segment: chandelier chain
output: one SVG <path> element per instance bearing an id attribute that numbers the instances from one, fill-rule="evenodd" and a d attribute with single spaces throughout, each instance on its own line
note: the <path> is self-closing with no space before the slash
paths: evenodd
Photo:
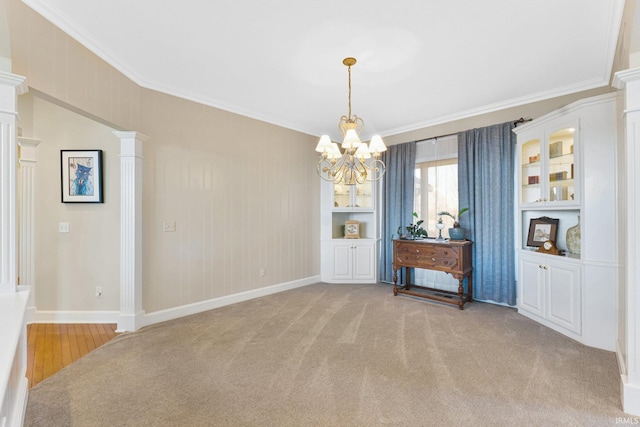
<path id="1" fill-rule="evenodd" d="M 351 66 L 348 66 L 348 120 L 351 121 L 351 91 L 352 93 L 351 84 Z"/>

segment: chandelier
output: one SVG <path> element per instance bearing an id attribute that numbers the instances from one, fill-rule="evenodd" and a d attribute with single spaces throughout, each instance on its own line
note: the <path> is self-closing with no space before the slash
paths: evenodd
<path id="1" fill-rule="evenodd" d="M 317 165 L 317 174 L 326 181 L 348 185 L 363 184 L 366 180 L 377 181 L 382 177 L 386 170 L 385 164 L 380 158 L 381 153 L 387 149 L 379 135 L 374 135 L 368 145 L 360 140 L 358 136 L 364 125 L 362 118 L 351 114 L 351 68 L 356 62 L 355 58 L 348 57 L 343 60 L 343 64 L 348 67 L 348 115 L 340 118 L 338 126 L 343 136 L 342 146 L 343 152 L 338 148 L 337 143 L 332 142 L 328 135 L 322 135 L 315 150 L 321 154 L 321 158 Z"/>

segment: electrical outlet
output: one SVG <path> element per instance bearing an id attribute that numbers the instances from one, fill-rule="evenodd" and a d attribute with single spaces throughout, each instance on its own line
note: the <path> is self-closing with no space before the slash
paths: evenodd
<path id="1" fill-rule="evenodd" d="M 96 297 L 101 298 L 103 294 L 103 288 L 101 286 L 97 286 L 96 289 L 95 293 Z"/>
<path id="2" fill-rule="evenodd" d="M 59 225 L 59 232 L 62 233 L 69 233 L 70 231 L 70 227 L 68 222 L 60 222 Z"/>
<path id="3" fill-rule="evenodd" d="M 259 274 L 260 272 L 260 277 L 265 277 L 266 275 L 266 270 L 265 268 L 261 268 Z"/>
<path id="4" fill-rule="evenodd" d="M 163 228 L 164 232 L 175 232 L 176 230 L 176 222 L 174 221 L 170 222 L 164 222 L 163 224 Z"/>

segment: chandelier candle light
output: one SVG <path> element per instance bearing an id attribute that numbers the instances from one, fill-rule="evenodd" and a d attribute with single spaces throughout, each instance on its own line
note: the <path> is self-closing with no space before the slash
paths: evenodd
<path id="1" fill-rule="evenodd" d="M 380 158 L 380 153 L 387 149 L 379 135 L 374 135 L 368 145 L 360 140 L 359 134 L 364 124 L 362 118 L 351 114 L 351 66 L 356 65 L 356 59 L 351 57 L 343 59 L 343 64 L 348 67 L 349 88 L 348 97 L 348 115 L 340 118 L 338 126 L 343 136 L 342 147 L 345 151 L 341 153 L 337 144 L 331 141 L 329 135 L 322 135 L 316 148 L 317 152 L 321 153 L 321 158 L 317 165 L 317 173 L 324 180 L 348 185 L 363 184 L 365 180 L 376 181 L 382 177 L 386 170 L 385 164 Z"/>

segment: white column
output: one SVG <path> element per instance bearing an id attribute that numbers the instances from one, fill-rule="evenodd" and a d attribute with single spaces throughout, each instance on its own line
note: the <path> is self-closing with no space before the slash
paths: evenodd
<path id="1" fill-rule="evenodd" d="M 16 129 L 17 115 L 17 96 L 26 92 L 27 88 L 24 77 L 0 71 L 0 294 L 14 293 L 17 289 L 17 237 L 18 233 L 17 220 L 17 166 L 18 162 L 17 153 Z"/>
<path id="2" fill-rule="evenodd" d="M 640 67 L 616 73 L 613 84 L 616 88 L 623 89 L 625 97 L 624 117 L 626 122 L 625 149 L 620 153 L 626 161 L 626 175 L 622 184 L 626 189 L 626 228 L 623 232 L 626 236 L 626 243 L 624 261 L 624 274 L 626 278 L 625 289 L 626 299 L 619 309 L 624 311 L 625 318 L 620 333 L 625 335 L 618 340 L 623 343 L 618 352 L 623 363 L 621 375 L 622 379 L 622 395 L 624 412 L 635 415 L 640 415 L 640 262 L 640 251 L 637 246 L 640 241 Z"/>
<path id="3" fill-rule="evenodd" d="M 29 287 L 31 291 L 27 309 L 27 324 L 33 320 L 35 311 L 35 202 L 36 191 L 35 187 L 37 167 L 36 147 L 42 142 L 36 139 L 22 137 L 18 137 L 18 144 L 20 148 L 19 157 L 20 172 L 19 177 L 19 201 L 20 205 L 19 214 L 19 223 L 20 227 L 19 238 L 19 287 Z"/>
<path id="4" fill-rule="evenodd" d="M 142 188 L 143 142 L 149 138 L 138 132 L 129 132 L 115 131 L 114 134 L 121 139 L 121 235 L 120 278 L 120 313 L 118 319 L 117 331 L 134 331 L 141 327 L 144 314 L 142 307 Z"/>

